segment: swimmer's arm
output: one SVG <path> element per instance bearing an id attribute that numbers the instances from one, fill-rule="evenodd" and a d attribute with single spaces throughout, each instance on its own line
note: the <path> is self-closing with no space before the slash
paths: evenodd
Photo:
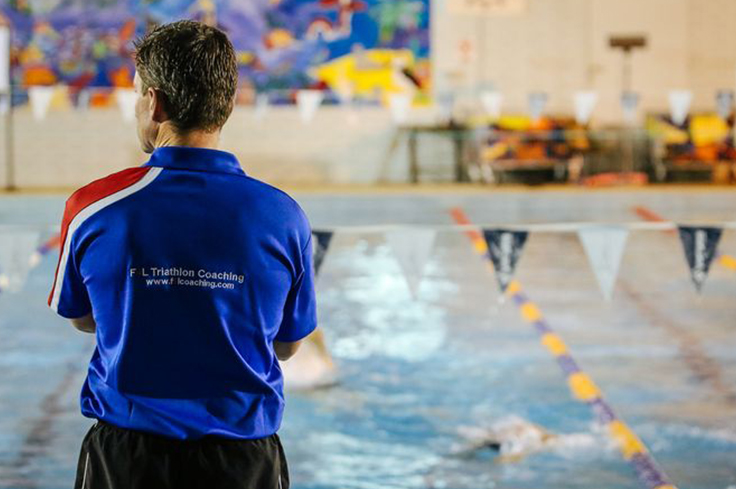
<path id="1" fill-rule="evenodd" d="M 91 313 L 81 318 L 71 319 L 72 325 L 78 330 L 85 333 L 96 334 L 96 324 Z"/>
<path id="2" fill-rule="evenodd" d="M 274 341 L 273 344 L 275 353 L 280 361 L 286 361 L 293 357 L 296 353 L 300 346 L 303 341 L 291 342 L 284 342 Z"/>

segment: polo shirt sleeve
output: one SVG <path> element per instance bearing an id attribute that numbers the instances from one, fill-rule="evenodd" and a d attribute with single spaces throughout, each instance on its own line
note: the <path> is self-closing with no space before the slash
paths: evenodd
<path id="1" fill-rule="evenodd" d="M 301 255 L 301 272 L 293 284 L 286 301 L 284 310 L 283 319 L 275 340 L 281 342 L 295 342 L 305 338 L 317 328 L 316 303 L 314 285 L 314 272 L 312 264 L 312 241 L 311 235 Z"/>
<path id="2" fill-rule="evenodd" d="M 59 261 L 52 290 L 49 299 L 49 305 L 56 313 L 65 318 L 74 319 L 83 317 L 91 313 L 92 309 L 88 293 L 81 274 L 79 261 L 81 258 L 73 231 L 69 230 L 70 206 L 68 202 L 62 227 L 62 233 L 64 237 L 61 247 Z"/>
<path id="3" fill-rule="evenodd" d="M 61 286 L 58 302 L 55 311 L 61 316 L 70 319 L 80 318 L 89 314 L 92 310 L 90 300 L 79 269 L 76 253 L 70 250 L 70 254 L 65 267 L 63 278 L 57 286 Z"/>

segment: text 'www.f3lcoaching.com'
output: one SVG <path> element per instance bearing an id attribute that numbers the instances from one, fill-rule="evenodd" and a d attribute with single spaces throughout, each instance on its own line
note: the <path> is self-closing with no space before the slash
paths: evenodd
<path id="1" fill-rule="evenodd" d="M 214 289 L 224 289 L 233 290 L 235 287 L 244 283 L 245 279 L 245 275 L 224 271 L 211 271 L 203 269 L 196 270 L 187 268 L 177 267 L 131 267 L 129 270 L 129 277 L 144 280 L 146 285 L 150 287 L 155 286 L 171 286 L 196 287 Z"/>

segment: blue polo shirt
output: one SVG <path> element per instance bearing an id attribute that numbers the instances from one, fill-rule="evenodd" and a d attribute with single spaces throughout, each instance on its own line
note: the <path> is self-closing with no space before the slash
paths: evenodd
<path id="1" fill-rule="evenodd" d="M 96 346 L 81 394 L 82 414 L 122 427 L 182 439 L 195 439 L 209 434 L 238 439 L 264 438 L 278 431 L 284 406 L 282 373 L 272 342 L 297 342 L 316 328 L 310 224 L 298 204 L 285 193 L 245 175 L 234 155 L 222 151 L 179 147 L 158 148 L 144 166 L 118 172 L 78 190 L 67 202 L 62 227 L 62 249 L 49 305 L 62 316 L 75 319 L 91 313 L 97 325 Z"/>

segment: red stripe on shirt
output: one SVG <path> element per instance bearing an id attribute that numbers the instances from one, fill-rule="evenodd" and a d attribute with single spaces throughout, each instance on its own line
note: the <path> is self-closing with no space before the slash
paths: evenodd
<path id="1" fill-rule="evenodd" d="M 137 183 L 147 174 L 150 168 L 138 167 L 124 170 L 95 181 L 79 189 L 67 200 L 61 227 L 60 250 L 53 286 L 48 299 L 49 306 L 53 297 L 64 247 L 67 237 L 69 227 L 74 218 L 87 207 L 105 198 Z"/>

